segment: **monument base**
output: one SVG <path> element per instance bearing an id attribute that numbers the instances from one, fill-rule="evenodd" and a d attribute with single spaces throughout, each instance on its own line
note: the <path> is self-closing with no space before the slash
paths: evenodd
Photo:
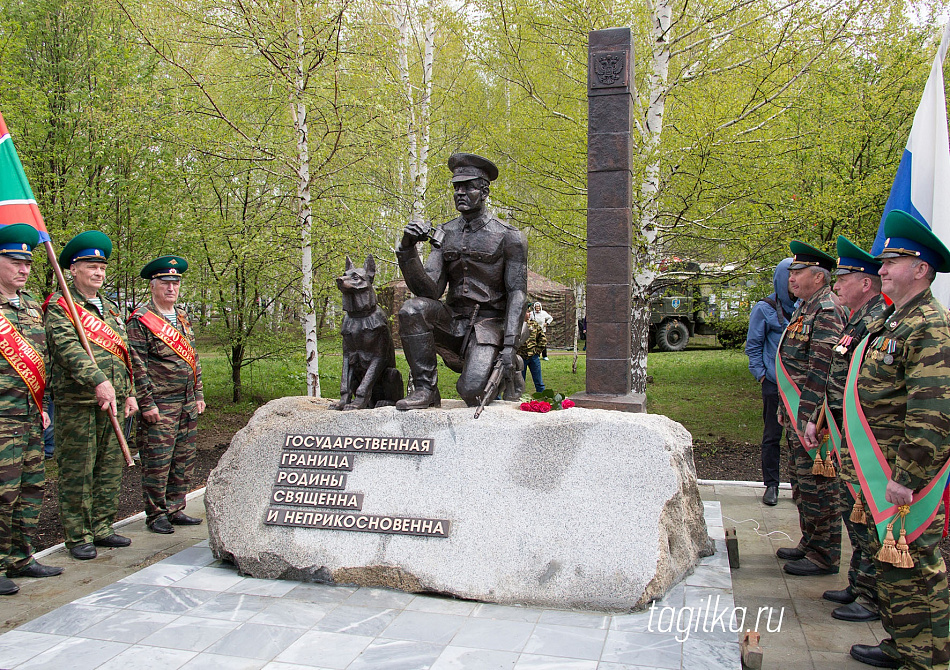
<path id="1" fill-rule="evenodd" d="M 516 403 L 492 402 L 476 421 L 470 408 L 399 412 L 392 408 L 345 412 L 328 411 L 323 400 L 284 397 L 264 405 L 235 437 L 208 480 L 205 498 L 211 547 L 215 556 L 233 561 L 241 572 L 259 578 L 284 578 L 332 583 L 387 586 L 413 592 L 433 592 L 488 602 L 609 611 L 636 609 L 659 597 L 692 570 L 698 559 L 711 553 L 692 457 L 691 435 L 680 425 L 664 416 L 575 408 L 543 414 L 521 411 Z"/>
<path id="2" fill-rule="evenodd" d="M 579 407 L 590 409 L 601 409 L 637 413 L 646 413 L 646 395 L 639 393 L 631 393 L 624 395 L 591 394 L 584 392 L 580 392 L 569 397 Z"/>

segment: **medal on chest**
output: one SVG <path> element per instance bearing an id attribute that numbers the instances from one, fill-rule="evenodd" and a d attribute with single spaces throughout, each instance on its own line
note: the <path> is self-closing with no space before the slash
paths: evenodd
<path id="1" fill-rule="evenodd" d="M 854 340 L 854 337 L 850 335 L 842 335 L 838 342 L 834 348 L 834 351 L 840 355 L 846 355 L 850 347 Z"/>

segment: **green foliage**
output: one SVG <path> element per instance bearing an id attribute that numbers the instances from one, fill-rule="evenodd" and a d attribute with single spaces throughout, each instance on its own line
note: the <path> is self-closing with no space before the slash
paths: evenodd
<path id="1" fill-rule="evenodd" d="M 749 324 L 749 315 L 738 315 L 719 319 L 714 323 L 717 330 L 717 338 L 722 346 L 728 349 L 738 349 L 743 347 L 747 336 Z"/>
<path id="2" fill-rule="evenodd" d="M 653 380 L 647 390 L 647 406 L 651 413 L 664 414 L 681 423 L 698 439 L 711 441 L 720 437 L 734 441 L 757 442 L 761 435 L 761 399 L 759 387 L 749 372 L 747 358 L 739 351 L 715 349 L 666 353 L 654 352 L 649 355 L 649 364 Z M 301 355 L 295 355 L 279 360 L 258 360 L 248 366 L 245 376 L 246 399 L 240 403 L 231 403 L 229 367 L 221 354 L 201 352 L 206 399 L 211 410 L 229 413 L 248 413 L 267 401 L 280 397 L 305 394 L 306 384 Z M 576 374 L 571 372 L 573 356 L 568 352 L 551 351 L 550 360 L 542 362 L 545 384 L 566 398 L 585 389 L 586 356 L 579 356 Z M 320 340 L 324 363 L 321 369 L 321 382 L 329 398 L 338 396 L 341 366 L 340 340 Z M 444 399 L 459 399 L 454 387 L 458 377 L 439 362 L 439 389 Z M 401 350 L 397 350 L 397 367 L 401 370 L 404 380 L 408 378 L 408 368 Z"/>

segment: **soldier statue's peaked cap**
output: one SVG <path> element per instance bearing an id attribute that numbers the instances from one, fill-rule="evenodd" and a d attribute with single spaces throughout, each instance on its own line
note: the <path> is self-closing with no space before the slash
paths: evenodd
<path id="1" fill-rule="evenodd" d="M 77 235 L 66 244 L 59 257 L 59 262 L 62 267 L 68 267 L 77 261 L 86 261 L 107 263 L 108 259 L 112 254 L 113 245 L 109 237 L 100 231 L 91 230 L 83 232 Z"/>
<path id="2" fill-rule="evenodd" d="M 905 256 L 916 257 L 927 263 L 938 272 L 950 272 L 950 252 L 945 245 L 925 224 L 906 212 L 899 210 L 893 210 L 887 214 L 884 224 L 884 233 L 886 237 L 883 250 L 876 258 L 883 259 Z"/>
<path id="3" fill-rule="evenodd" d="M 460 182 L 469 181 L 478 178 L 483 178 L 490 182 L 496 180 L 499 174 L 498 168 L 489 160 L 478 155 L 466 153 L 455 153 L 449 157 L 447 164 L 453 175 L 451 182 Z"/>
<path id="4" fill-rule="evenodd" d="M 857 272 L 876 276 L 882 264 L 868 253 L 858 247 L 844 236 L 838 236 L 836 248 L 838 256 L 837 268 L 833 274 L 842 275 Z"/>
<path id="5" fill-rule="evenodd" d="M 173 255 L 164 255 L 148 263 L 140 272 L 141 277 L 148 280 L 154 279 L 175 280 L 181 281 L 181 275 L 188 270 L 188 262 L 184 258 Z"/>
<path id="6" fill-rule="evenodd" d="M 797 240 L 791 242 L 789 246 L 793 256 L 793 261 L 789 266 L 790 270 L 802 269 L 808 267 L 820 267 L 830 271 L 834 271 L 837 265 L 835 258 L 824 252 L 808 244 Z"/>
<path id="7" fill-rule="evenodd" d="M 15 258 L 23 260 L 32 260 L 32 249 L 39 243 L 39 233 L 32 225 L 22 223 L 0 226 L 0 255 L 11 258 Z"/>

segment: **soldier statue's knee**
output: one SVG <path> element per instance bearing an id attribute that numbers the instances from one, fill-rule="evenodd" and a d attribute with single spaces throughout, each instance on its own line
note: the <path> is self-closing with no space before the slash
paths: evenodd
<path id="1" fill-rule="evenodd" d="M 464 376 L 459 378 L 456 387 L 460 397 L 465 401 L 468 406 L 473 406 L 478 404 L 479 400 L 478 396 L 482 393 L 484 384 L 479 384 L 474 380 Z"/>
<path id="2" fill-rule="evenodd" d="M 429 330 L 425 322 L 425 312 L 427 304 L 425 300 L 414 297 L 406 300 L 400 308 L 398 313 L 400 334 L 418 334 Z"/>

